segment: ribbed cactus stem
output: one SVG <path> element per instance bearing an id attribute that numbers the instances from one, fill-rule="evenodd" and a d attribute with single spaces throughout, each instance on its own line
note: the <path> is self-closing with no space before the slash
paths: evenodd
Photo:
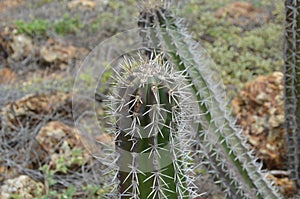
<path id="1" fill-rule="evenodd" d="M 167 10 L 160 7 L 158 7 L 141 12 L 139 26 L 142 28 L 141 33 L 149 52 L 152 49 L 164 53 L 164 58 L 170 61 L 176 66 L 178 71 L 184 71 L 188 78 L 198 102 L 198 106 L 202 116 L 198 118 L 201 125 L 199 125 L 198 134 L 200 148 L 199 152 L 206 158 L 203 164 L 211 168 L 210 172 L 214 173 L 219 182 L 223 185 L 225 192 L 232 198 L 262 198 L 266 199 L 281 198 L 276 190 L 272 187 L 270 182 L 266 180 L 265 175 L 261 170 L 261 165 L 257 163 L 256 158 L 250 153 L 245 140 L 240 135 L 240 130 L 235 127 L 234 122 L 228 114 L 224 101 L 225 95 L 220 84 L 220 80 L 216 74 L 211 68 L 212 63 L 205 54 L 189 36 L 181 22 Z"/>
<path id="2" fill-rule="evenodd" d="M 290 177 L 297 182 L 298 187 L 300 187 L 300 132 L 299 128 L 300 116 L 300 34 L 300 2 L 297 0 L 285 0 L 286 16 L 286 21 L 284 63 L 285 104 L 286 126 L 288 135 L 287 136 L 287 142 L 288 150 L 287 154 L 288 158 L 288 166 L 291 173 Z"/>
<path id="3" fill-rule="evenodd" d="M 118 169 L 118 197 L 122 198 L 138 198 L 142 199 L 155 198 L 166 198 L 170 199 L 187 198 L 194 195 L 193 190 L 194 186 L 191 179 L 188 174 L 190 163 L 189 155 L 192 139 L 193 132 L 192 123 L 190 117 L 195 111 L 190 87 L 187 83 L 186 78 L 182 73 L 175 72 L 172 65 L 163 62 L 159 55 L 154 59 L 149 60 L 140 56 L 138 60 L 131 58 L 120 64 L 120 70 L 116 71 L 114 88 L 111 97 L 111 113 L 115 118 L 115 127 L 117 130 L 115 134 L 116 151 L 118 155 L 117 163 Z"/>

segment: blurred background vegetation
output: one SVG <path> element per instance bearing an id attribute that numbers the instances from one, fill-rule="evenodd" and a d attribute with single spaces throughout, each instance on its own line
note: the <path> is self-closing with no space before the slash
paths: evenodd
<path id="1" fill-rule="evenodd" d="M 197 41 L 203 46 L 214 61 L 228 90 L 235 92 L 242 88 L 244 84 L 258 75 L 264 75 L 282 68 L 283 27 L 284 19 L 283 2 L 276 0 L 257 0 L 245 1 L 251 4 L 254 8 L 230 7 L 229 3 L 235 1 L 227 0 L 220 1 L 218 0 L 183 0 L 176 12 L 180 16 L 184 18 L 193 37 Z M 60 1 L 54 0 L 28 0 L 11 9 L 2 9 L 2 14 L 4 19 L 1 23 L 2 27 L 8 25 L 14 25 L 18 33 L 24 33 L 39 41 L 60 37 L 67 41 L 71 41 L 73 45 L 86 48 L 90 50 L 103 40 L 119 32 L 127 30 L 136 27 L 136 21 L 138 17 L 139 9 L 139 1 L 135 0 L 109 1 L 81 1 L 82 4 L 64 0 Z M 219 11 L 224 7 L 229 10 Z M 238 12 L 234 14 L 230 12 Z"/>

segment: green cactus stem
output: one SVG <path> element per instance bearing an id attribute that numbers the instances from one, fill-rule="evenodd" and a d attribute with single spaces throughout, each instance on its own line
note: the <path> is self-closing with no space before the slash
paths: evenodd
<path id="1" fill-rule="evenodd" d="M 175 72 L 172 65 L 168 63 L 163 63 L 159 55 L 154 59 L 149 60 L 140 56 L 138 60 L 132 58 L 126 59 L 120 66 L 120 71 L 116 71 L 113 92 L 109 98 L 111 102 L 110 107 L 110 114 L 115 118 L 114 125 L 117 130 L 115 134 L 115 146 L 118 157 L 116 162 L 118 170 L 117 178 L 118 182 L 118 197 L 123 199 L 132 198 L 148 199 L 149 198 L 169 198 L 167 199 L 187 198 L 198 195 L 194 190 L 193 179 L 189 175 L 191 167 L 191 161 L 188 155 L 191 151 L 192 136 L 194 132 L 190 118 L 196 110 L 193 106 L 195 105 L 190 86 L 182 72 Z"/>
<path id="2" fill-rule="evenodd" d="M 300 132 L 299 128 L 300 116 L 300 102 L 299 98 L 300 88 L 300 25 L 300 2 L 297 0 L 285 0 L 286 16 L 285 42 L 284 57 L 284 77 L 285 99 L 285 113 L 286 117 L 287 139 L 288 153 L 287 151 L 288 161 L 288 168 L 291 172 L 290 178 L 296 181 L 298 187 L 300 187 L 300 145 L 299 147 L 300 139 Z"/>
<path id="3" fill-rule="evenodd" d="M 205 159 L 201 164 L 207 166 L 220 184 L 222 185 L 225 191 L 230 198 L 259 198 L 268 199 L 281 198 L 277 191 L 265 177 L 265 173 L 261 170 L 261 166 L 250 152 L 245 140 L 240 136 L 241 132 L 235 126 L 235 124 L 227 112 L 225 100 L 225 94 L 222 88 L 220 80 L 216 74 L 211 68 L 213 64 L 206 55 L 191 38 L 182 24 L 181 20 L 176 18 L 171 12 L 161 7 L 157 6 L 156 7 L 147 9 L 140 13 L 140 19 L 138 24 L 141 29 L 141 35 L 149 53 L 153 49 L 164 54 L 164 59 L 171 61 L 176 66 L 178 71 L 184 71 L 184 74 L 189 77 L 189 81 L 192 85 L 193 92 L 197 98 L 199 108 L 201 115 L 198 119 L 200 123 L 198 131 L 199 147 L 199 152 Z"/>

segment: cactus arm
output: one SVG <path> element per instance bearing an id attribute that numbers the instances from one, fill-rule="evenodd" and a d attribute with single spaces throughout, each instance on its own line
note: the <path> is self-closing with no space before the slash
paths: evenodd
<path id="1" fill-rule="evenodd" d="M 223 160 L 224 162 L 228 162 L 228 160 L 224 160 L 218 159 L 217 154 L 220 153 L 216 150 L 209 146 L 202 145 L 201 149 L 202 148 L 205 148 L 210 147 L 210 152 L 206 153 L 206 157 L 210 159 L 209 163 L 211 168 L 212 166 L 216 172 L 217 171 L 219 177 L 223 178 L 222 180 L 223 186 L 227 188 L 227 190 L 229 186 L 230 194 L 232 196 L 238 197 L 242 197 L 243 196 L 239 195 L 238 189 L 230 185 L 235 183 L 236 179 L 231 179 L 226 170 L 225 171 L 222 164 L 220 164 Z M 219 135 L 219 141 L 221 144 L 222 149 L 220 149 L 225 151 L 226 152 L 222 154 L 229 154 L 228 158 L 229 156 L 229 161 L 235 164 L 235 166 L 243 176 L 244 179 L 251 183 L 251 182 L 248 177 L 246 172 L 244 172 L 242 167 L 240 164 L 234 163 L 235 162 L 235 156 L 231 153 L 230 155 L 229 151 L 230 151 L 228 144 L 224 142 L 223 138 Z M 177 63 L 180 69 L 184 69 L 184 64 L 180 64 L 181 60 L 179 56 L 178 55 L 176 56 L 174 52 L 173 55 L 169 53 L 169 55 L 174 62 Z M 199 105 L 203 111 L 203 113 L 207 113 L 209 114 L 205 114 L 205 120 L 210 121 L 212 117 L 204 104 L 205 103 L 199 103 Z M 206 139 L 200 134 L 204 134 L 204 132 L 199 129 L 198 131 L 203 133 L 199 134 L 200 142 L 202 142 Z M 210 134 L 218 133 L 217 128 L 215 125 L 214 128 L 215 130 L 210 129 Z M 199 90 L 194 86 L 192 87 L 196 94 Z M 199 100 L 199 102 L 201 98 L 203 99 L 200 95 L 197 96 Z M 204 88 L 201 85 L 200 88 Z"/>
<path id="2" fill-rule="evenodd" d="M 192 41 L 189 40 L 185 33 L 181 34 L 180 28 L 175 31 L 168 31 L 167 27 L 166 29 L 174 44 L 170 49 L 177 49 L 177 53 L 179 57 L 183 64 L 178 66 L 185 68 L 179 68 L 182 70 L 189 67 L 188 73 L 193 81 L 195 92 L 199 94 L 202 99 L 211 99 L 211 103 L 207 104 L 208 114 L 209 116 L 205 118 L 211 121 L 211 118 L 215 118 L 221 115 L 224 117 L 224 121 L 218 122 L 210 123 L 211 130 L 210 134 L 217 134 L 218 138 L 217 146 L 219 144 L 220 151 L 222 151 L 225 158 L 220 160 L 228 163 L 227 169 L 229 173 L 233 171 L 232 176 L 229 175 L 231 182 L 244 181 L 238 185 L 240 190 L 252 198 L 277 198 L 278 194 L 270 187 L 269 182 L 266 182 L 258 166 L 254 162 L 254 157 L 248 154 L 248 149 L 243 144 L 244 140 L 236 135 L 241 134 L 233 126 L 233 122 L 226 116 L 225 109 L 222 105 L 222 99 L 218 97 L 221 90 L 214 86 L 213 77 L 207 78 L 211 74 L 208 74 L 204 71 L 200 71 L 205 69 L 196 68 L 201 65 L 201 60 L 197 59 L 196 53 L 191 46 Z M 258 190 L 258 194 L 254 196 L 252 190 Z M 202 89 L 204 84 L 207 90 Z M 181 25 L 173 25 L 172 28 Z M 173 23 L 170 20 L 169 23 Z"/>
<path id="3" fill-rule="evenodd" d="M 300 15 L 300 8 L 299 1 L 295 0 L 285 0 L 286 16 L 286 29 L 285 33 L 284 64 L 284 77 L 285 105 L 285 116 L 287 132 L 287 142 L 288 150 L 287 154 L 288 158 L 288 167 L 291 172 L 291 179 L 295 180 L 299 188 L 300 186 L 300 150 L 299 146 L 300 138 L 299 124 L 300 120 L 300 102 L 299 98 L 300 88 L 300 63 L 299 59 L 300 45 L 299 39 Z"/>

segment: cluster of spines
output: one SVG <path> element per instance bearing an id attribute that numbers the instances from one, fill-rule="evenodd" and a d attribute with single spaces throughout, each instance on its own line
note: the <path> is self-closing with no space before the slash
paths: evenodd
<path id="1" fill-rule="evenodd" d="M 184 71 L 186 76 L 188 76 L 198 102 L 199 108 L 202 114 L 199 118 L 200 126 L 199 124 L 198 135 L 200 148 L 199 152 L 204 156 L 206 161 L 201 163 L 211 168 L 210 172 L 215 174 L 216 182 L 220 182 L 229 196 L 233 198 L 281 198 L 277 191 L 265 177 L 265 173 L 261 170 L 261 166 L 249 150 L 245 139 L 240 136 L 241 132 L 235 126 L 233 121 L 227 112 L 225 101 L 225 94 L 215 72 L 211 69 L 212 63 L 202 50 L 192 40 L 181 22 L 168 11 L 160 7 L 156 7 L 141 13 L 139 24 L 141 28 L 141 34 L 149 51 L 152 49 L 163 53 L 164 57 L 176 65 L 178 70 Z"/>
<path id="2" fill-rule="evenodd" d="M 117 158 L 115 166 L 118 174 L 115 179 L 119 182 L 116 190 L 118 198 L 188 198 L 197 195 L 193 181 L 190 155 L 194 132 L 191 116 L 196 116 L 198 113 L 193 106 L 197 103 L 193 97 L 190 86 L 187 81 L 187 78 L 182 71 L 176 72 L 171 64 L 164 62 L 160 56 L 156 55 L 149 59 L 141 56 L 137 59 L 131 58 L 125 58 L 113 76 L 115 80 L 111 95 L 108 98 L 110 102 L 109 113 L 114 119 L 112 119 L 116 146 Z"/>
<path id="3" fill-rule="evenodd" d="M 299 1 L 295 0 L 286 0 L 285 2 L 286 22 L 284 58 L 284 72 L 285 104 L 285 111 L 287 134 L 287 142 L 288 150 L 287 154 L 288 160 L 288 168 L 291 172 L 290 178 L 296 181 L 298 187 L 300 187 L 300 149 L 299 145 L 300 141 L 300 133 L 299 129 L 300 115 L 300 106 L 299 102 L 300 94 L 299 96 L 300 90 L 300 47 L 299 37 L 300 19 L 300 6 Z"/>

